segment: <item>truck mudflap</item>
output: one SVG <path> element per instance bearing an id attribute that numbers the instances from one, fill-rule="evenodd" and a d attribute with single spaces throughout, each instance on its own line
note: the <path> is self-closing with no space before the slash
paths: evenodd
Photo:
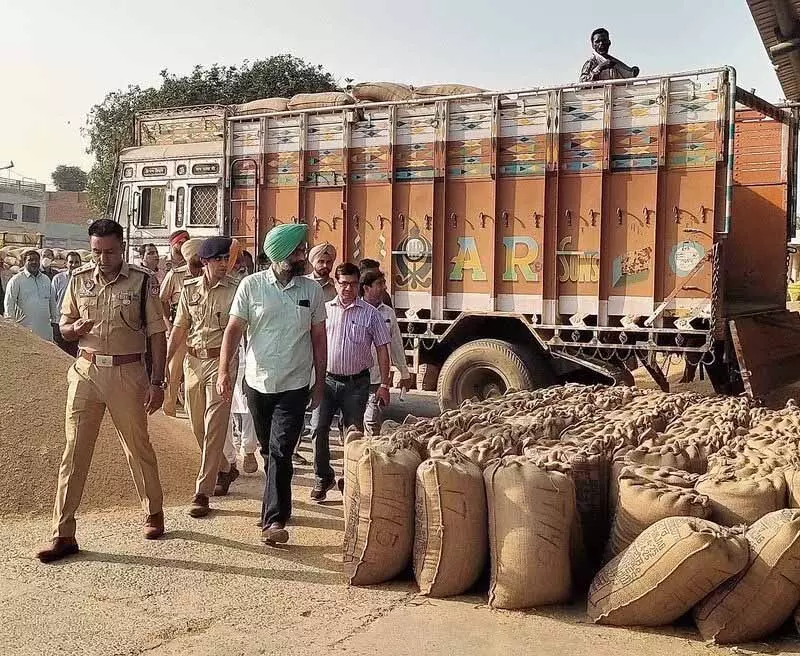
<path id="1" fill-rule="evenodd" d="M 786 310 L 777 310 L 732 319 L 728 322 L 745 392 L 753 398 L 764 398 L 777 389 L 800 380 L 800 314 Z"/>

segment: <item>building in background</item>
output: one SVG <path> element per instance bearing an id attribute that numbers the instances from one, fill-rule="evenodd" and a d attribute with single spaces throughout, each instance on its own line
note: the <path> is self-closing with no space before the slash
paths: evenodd
<path id="1" fill-rule="evenodd" d="M 88 205 L 88 194 L 84 192 L 56 191 L 48 192 L 45 184 L 29 178 L 2 176 L 0 180 L 0 233 L 42 235 L 41 247 L 72 249 L 88 248 L 87 226 L 95 217 Z"/>

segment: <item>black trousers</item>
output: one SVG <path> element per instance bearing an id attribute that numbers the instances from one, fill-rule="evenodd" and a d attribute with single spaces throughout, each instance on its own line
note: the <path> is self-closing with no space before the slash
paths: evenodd
<path id="1" fill-rule="evenodd" d="M 244 389 L 249 409 L 253 419 L 261 453 L 264 460 L 266 477 L 262 505 L 262 527 L 266 527 L 275 522 L 286 523 L 291 515 L 291 484 L 293 469 L 291 458 L 300 436 L 304 423 L 305 412 L 309 399 L 309 388 L 304 388 L 272 394 L 262 393 L 249 387 L 245 380 Z"/>

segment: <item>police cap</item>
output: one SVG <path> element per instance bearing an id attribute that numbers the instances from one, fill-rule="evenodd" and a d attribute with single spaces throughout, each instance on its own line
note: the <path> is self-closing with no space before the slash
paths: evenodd
<path id="1" fill-rule="evenodd" d="M 228 237 L 212 237 L 203 241 L 198 250 L 198 256 L 202 259 L 211 259 L 223 257 L 228 257 L 232 243 L 232 239 Z"/>

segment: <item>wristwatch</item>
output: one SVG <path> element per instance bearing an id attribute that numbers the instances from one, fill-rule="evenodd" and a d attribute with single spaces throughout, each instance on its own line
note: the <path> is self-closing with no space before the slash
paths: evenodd
<path id="1" fill-rule="evenodd" d="M 164 380 L 159 381 L 151 380 L 150 382 L 151 386 L 157 387 L 163 390 L 167 390 L 167 382 Z"/>

